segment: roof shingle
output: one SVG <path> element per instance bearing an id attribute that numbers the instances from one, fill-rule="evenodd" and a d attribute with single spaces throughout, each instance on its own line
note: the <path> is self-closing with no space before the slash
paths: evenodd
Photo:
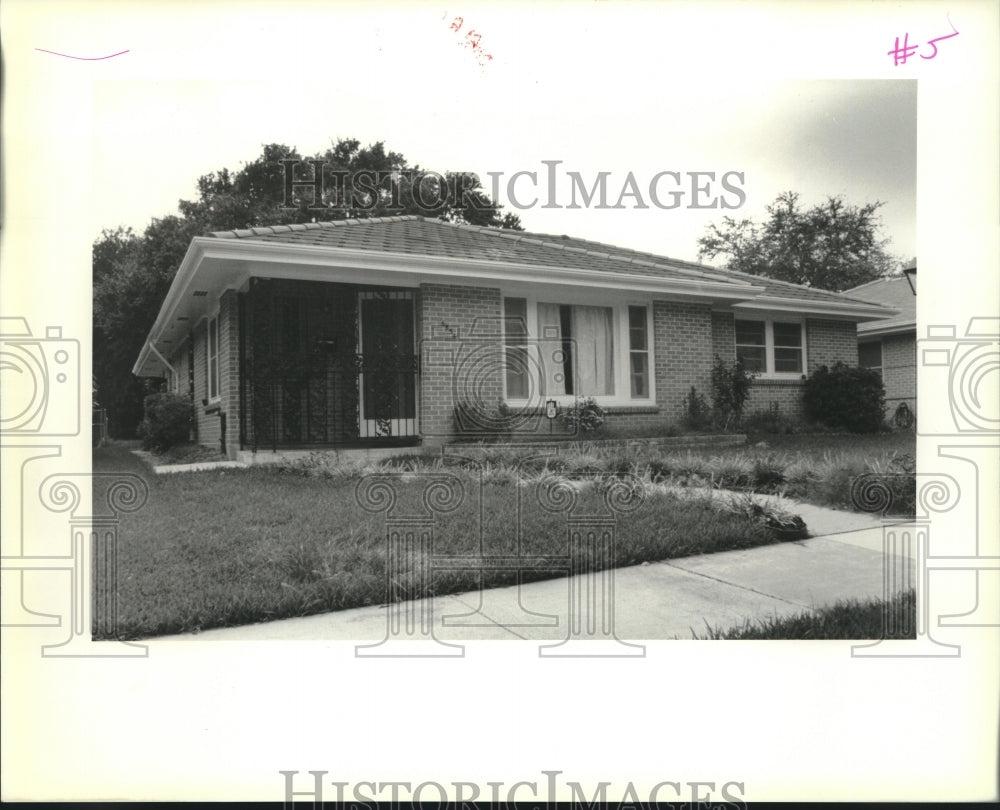
<path id="1" fill-rule="evenodd" d="M 739 286 L 764 286 L 766 296 L 808 301 L 870 303 L 862 298 L 820 290 L 573 237 L 505 230 L 413 216 L 392 216 L 378 218 L 328 221 L 298 225 L 261 227 L 245 230 L 214 232 L 214 237 L 359 250 L 367 250 L 407 255 L 425 255 L 542 267 L 568 268 L 681 279 L 727 282 Z"/>

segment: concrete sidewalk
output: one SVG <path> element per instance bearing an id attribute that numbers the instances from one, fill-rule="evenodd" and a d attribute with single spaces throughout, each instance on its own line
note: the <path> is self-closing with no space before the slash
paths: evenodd
<path id="1" fill-rule="evenodd" d="M 709 628 L 725 630 L 762 617 L 791 615 L 849 598 L 883 598 L 882 523 L 875 517 L 796 504 L 794 510 L 802 515 L 811 529 L 837 524 L 841 532 L 805 540 L 650 563 L 579 576 L 408 602 L 403 614 L 420 617 L 425 611 L 437 641 L 521 639 L 558 641 L 567 638 L 571 588 L 604 587 L 613 575 L 615 633 L 620 640 L 691 639 L 694 632 L 703 637 Z M 376 606 L 144 641 L 154 644 L 160 641 L 345 640 L 376 643 L 386 637 L 390 615 L 400 615 L 400 608 Z M 915 561 L 908 560 L 910 582 Z"/>

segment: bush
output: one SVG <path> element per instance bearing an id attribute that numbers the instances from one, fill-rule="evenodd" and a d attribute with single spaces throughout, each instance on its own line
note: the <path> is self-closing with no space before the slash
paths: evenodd
<path id="1" fill-rule="evenodd" d="M 720 357 L 716 356 L 711 376 L 713 407 L 716 419 L 722 426 L 724 430 L 735 424 L 739 424 L 749 391 L 757 374 L 747 370 L 738 358 L 732 366 L 727 366 Z"/>
<path id="2" fill-rule="evenodd" d="M 745 432 L 752 433 L 775 434 L 793 434 L 798 430 L 799 426 L 795 420 L 781 412 L 780 403 L 776 402 L 771 402 L 767 410 L 754 412 L 742 420 L 742 426 Z"/>
<path id="3" fill-rule="evenodd" d="M 193 409 L 190 399 L 181 395 L 169 393 L 158 393 L 147 396 L 144 401 L 144 416 L 139 426 L 138 433 L 144 449 L 162 452 L 174 446 L 188 441 L 193 418 Z"/>
<path id="4" fill-rule="evenodd" d="M 851 367 L 839 362 L 831 369 L 821 365 L 806 381 L 803 394 L 803 402 L 808 416 L 829 427 L 842 428 L 854 433 L 873 433 L 880 430 L 885 416 L 885 396 L 881 375 L 869 369 Z"/>
<path id="5" fill-rule="evenodd" d="M 588 432 L 595 430 L 604 423 L 604 410 L 593 397 L 584 399 L 578 397 L 573 406 L 561 412 L 559 416 L 564 425 L 571 433 Z"/>
<path id="6" fill-rule="evenodd" d="M 712 414 L 705 397 L 697 392 L 693 385 L 684 400 L 684 406 L 683 422 L 685 427 L 690 430 L 703 430 L 710 427 L 712 423 Z"/>

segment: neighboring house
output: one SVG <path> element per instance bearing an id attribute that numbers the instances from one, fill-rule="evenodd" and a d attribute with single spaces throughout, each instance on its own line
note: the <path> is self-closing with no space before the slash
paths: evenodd
<path id="1" fill-rule="evenodd" d="M 905 403 L 912 414 L 916 416 L 916 301 L 915 288 L 905 275 L 865 283 L 843 294 L 899 310 L 897 315 L 878 320 L 858 324 L 858 349 L 859 365 L 877 370 L 882 376 L 886 394 L 887 416 L 892 419 L 901 403 Z M 913 263 L 905 269 L 915 276 L 917 264 Z"/>
<path id="2" fill-rule="evenodd" d="M 623 431 L 667 427 L 682 417 L 683 401 L 692 386 L 709 399 L 711 366 L 716 355 L 731 363 L 739 352 L 748 366 L 762 372 L 751 393 L 748 413 L 777 403 L 790 416 L 799 412 L 803 377 L 822 364 L 857 363 L 857 323 L 885 317 L 889 310 L 856 298 L 577 239 L 456 224 L 410 216 L 254 228 L 193 238 L 134 368 L 135 375 L 167 378 L 170 389 L 193 398 L 199 443 L 221 446 L 233 458 L 241 451 L 411 443 L 433 444 L 488 433 L 504 423 L 497 404 L 504 402 L 518 419 L 517 430 L 550 432 L 545 405 L 571 406 L 577 397 L 592 397 L 605 408 L 607 426 Z"/>

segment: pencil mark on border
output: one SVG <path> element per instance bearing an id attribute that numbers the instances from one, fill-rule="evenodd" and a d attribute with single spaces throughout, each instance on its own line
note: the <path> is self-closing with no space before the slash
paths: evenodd
<path id="1" fill-rule="evenodd" d="M 105 56 L 97 57 L 81 57 L 52 51 L 40 48 L 35 48 L 36 51 L 47 53 L 67 58 L 83 61 L 98 61 L 108 59 L 130 52 L 129 49 Z"/>

